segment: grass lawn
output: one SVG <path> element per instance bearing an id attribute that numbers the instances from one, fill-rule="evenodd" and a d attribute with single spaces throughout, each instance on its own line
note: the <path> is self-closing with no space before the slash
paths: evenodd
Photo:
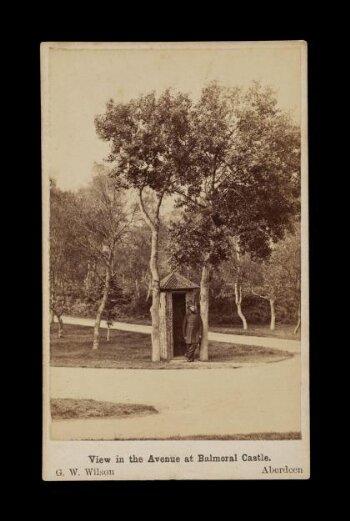
<path id="1" fill-rule="evenodd" d="M 151 338 L 149 334 L 111 330 L 110 342 L 106 342 L 106 329 L 101 330 L 100 348 L 92 351 L 92 327 L 86 326 L 64 325 L 64 337 L 60 339 L 57 336 L 57 324 L 52 324 L 50 337 L 51 366 L 130 369 L 184 369 L 211 368 L 222 362 L 240 365 L 241 362 L 260 363 L 276 362 L 291 357 L 291 353 L 262 347 L 244 346 L 226 343 L 210 342 L 209 347 L 210 364 L 204 363 L 189 364 L 182 361 L 173 360 L 169 363 L 165 361 L 157 362 L 151 362 Z"/>
<path id="2" fill-rule="evenodd" d="M 209 329 L 212 332 L 232 334 L 238 334 L 250 336 L 255 336 L 279 338 L 291 339 L 296 340 L 300 340 L 300 329 L 296 335 L 294 333 L 295 325 L 281 324 L 276 324 L 276 328 L 273 332 L 269 329 L 269 325 L 262 325 L 248 324 L 249 329 L 245 332 L 241 326 L 235 326 L 210 324 Z M 148 318 L 134 318 L 121 318 L 119 322 L 144 325 L 151 325 L 151 320 Z"/>
<path id="3" fill-rule="evenodd" d="M 250 433 L 244 434 L 222 435 L 207 435 L 179 436 L 175 436 L 167 438 L 157 438 L 157 440 L 224 440 L 239 440 L 243 441 L 260 440 L 298 440 L 302 439 L 301 432 L 281 432 L 283 433 L 275 432 L 265 432 L 261 433 Z M 115 438 L 115 440 L 121 440 L 126 438 Z M 150 438 L 142 438 L 142 440 L 152 439 Z"/>
<path id="4" fill-rule="evenodd" d="M 246 331 L 239 327 L 214 326 L 210 326 L 209 329 L 212 332 L 243 335 L 250 336 L 271 337 L 285 339 L 300 340 L 300 330 L 295 336 L 294 331 L 295 326 L 285 325 L 276 325 L 276 329 L 273 331 L 270 330 L 268 326 L 262 325 L 252 325 Z"/>
<path id="5" fill-rule="evenodd" d="M 123 404 L 97 401 L 89 399 L 51 399 L 50 404 L 52 419 L 55 420 L 69 419 L 106 418 L 126 418 L 132 416 L 139 416 L 147 414 L 156 414 L 158 411 L 152 406 L 137 404 Z"/>

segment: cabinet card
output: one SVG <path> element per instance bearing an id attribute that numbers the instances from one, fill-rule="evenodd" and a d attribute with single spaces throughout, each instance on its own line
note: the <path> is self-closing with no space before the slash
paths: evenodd
<path id="1" fill-rule="evenodd" d="M 43 420 L 43 479 L 48 481 L 228 479 L 290 480 L 309 479 L 309 384 L 307 98 L 307 43 L 300 41 L 265 42 L 115 43 L 41 43 L 43 258 Z"/>

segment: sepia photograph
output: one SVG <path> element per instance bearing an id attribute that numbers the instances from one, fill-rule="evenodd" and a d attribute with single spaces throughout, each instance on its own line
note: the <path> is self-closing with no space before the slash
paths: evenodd
<path id="1" fill-rule="evenodd" d="M 308 296 L 307 92 L 306 43 L 299 41 L 269 42 L 112 43 L 41 43 L 43 255 L 43 372 L 44 376 L 43 475 L 44 480 L 145 479 L 309 479 Z"/>

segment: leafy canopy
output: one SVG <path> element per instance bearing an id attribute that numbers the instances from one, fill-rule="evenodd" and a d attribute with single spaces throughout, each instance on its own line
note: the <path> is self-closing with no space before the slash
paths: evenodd
<path id="1" fill-rule="evenodd" d="M 191 105 L 189 97 L 180 93 L 173 94 L 170 90 L 166 90 L 158 99 L 154 92 L 125 103 L 116 103 L 111 99 L 107 104 L 105 113 L 94 118 L 97 133 L 101 139 L 110 142 L 110 154 L 107 160 L 114 163 L 113 175 L 122 187 L 141 189 L 147 187 L 158 193 L 172 193 L 172 188 L 175 181 L 174 174 L 186 168 L 187 141 L 189 137 L 189 120 L 188 116 Z"/>

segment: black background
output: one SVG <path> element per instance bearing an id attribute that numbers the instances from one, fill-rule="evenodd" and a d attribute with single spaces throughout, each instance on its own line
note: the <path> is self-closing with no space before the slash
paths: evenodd
<path id="1" fill-rule="evenodd" d="M 52 513 L 61 508 L 65 511 L 68 498 L 77 504 L 80 515 L 84 506 L 92 509 L 97 507 L 99 518 L 106 507 L 116 518 L 123 512 L 132 517 L 138 506 L 145 517 L 149 512 L 170 515 L 177 509 L 185 513 L 190 505 L 198 512 L 203 505 L 208 515 L 211 508 L 217 518 L 221 507 L 233 517 L 242 506 L 244 514 L 249 518 L 254 508 L 272 517 L 288 514 L 292 510 L 297 517 L 302 516 L 300 489 L 309 490 L 324 478 L 320 392 L 322 356 L 325 339 L 322 327 L 323 296 L 320 260 L 323 256 L 324 225 L 321 221 L 321 193 L 324 188 L 321 160 L 321 83 L 321 61 L 326 58 L 328 48 L 325 35 L 325 26 L 314 13 L 309 17 L 302 6 L 280 4 L 269 12 L 264 5 L 259 12 L 253 5 L 245 5 L 241 11 L 234 3 L 230 8 L 217 4 L 209 6 L 204 4 L 190 13 L 188 5 L 172 4 L 160 6 L 152 10 L 147 6 L 145 15 L 135 4 L 127 14 L 117 5 L 114 13 L 108 6 L 91 7 L 87 4 L 73 15 L 72 6 L 49 5 L 48 12 L 20 12 L 25 28 L 18 33 L 16 50 L 12 56 L 10 69 L 19 80 L 13 81 L 12 73 L 8 72 L 5 81 L 13 94 L 12 84 L 18 86 L 13 105 L 19 112 L 18 117 L 11 114 L 15 129 L 12 135 L 15 148 L 12 163 L 17 169 L 14 174 L 20 180 L 15 192 L 22 197 L 21 212 L 20 274 L 17 281 L 26 298 L 13 327 L 25 334 L 21 375 L 15 383 L 25 398 L 25 404 L 15 416 L 19 424 L 16 431 L 23 452 L 15 457 L 21 472 L 11 482 L 22 497 L 27 496 L 26 505 L 47 499 Z M 311 403 L 311 479 L 307 481 L 252 481 L 148 482 L 43 482 L 41 478 L 41 409 L 42 393 L 41 356 L 42 314 L 41 291 L 41 180 L 40 62 L 39 47 L 41 41 L 227 41 L 290 40 L 308 41 L 309 143 L 310 245 Z M 25 457 L 26 476 L 22 475 L 23 453 Z M 166 510 L 160 509 L 160 501 L 166 504 Z M 87 23 L 86 14 L 92 15 L 92 20 Z M 276 504 L 280 499 L 282 503 L 282 510 Z M 203 22 L 203 13 L 209 21 Z M 31 20 L 36 20 L 35 30 Z M 13 309 L 19 309 L 15 301 Z"/>

